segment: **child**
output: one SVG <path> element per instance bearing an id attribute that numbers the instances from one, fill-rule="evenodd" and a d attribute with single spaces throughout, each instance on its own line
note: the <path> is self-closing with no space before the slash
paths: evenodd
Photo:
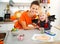
<path id="1" fill-rule="evenodd" d="M 51 25 L 50 25 L 51 21 L 54 21 L 55 20 L 55 16 L 53 15 L 52 16 L 49 16 L 48 15 L 42 12 L 40 13 L 40 15 L 38 16 L 38 19 L 33 20 L 37 25 L 36 26 L 38 26 L 38 28 L 39 30 L 43 30 L 42 33 L 45 33 L 52 36 L 55 36 L 56 34 L 50 31 L 51 28 Z M 43 29 L 44 29 L 44 30 Z"/>
<path id="2" fill-rule="evenodd" d="M 50 22 L 48 19 L 48 16 L 42 12 L 41 13 L 39 16 L 38 23 L 37 23 L 39 27 L 43 27 L 45 31 L 46 30 L 50 30 L 51 27 Z"/>
<path id="3" fill-rule="evenodd" d="M 48 31 L 49 30 L 50 32 L 51 27 L 50 22 L 47 15 L 44 13 L 42 11 L 38 17 L 38 19 L 33 20 L 33 23 L 36 23 L 39 27 L 39 28 L 43 27 L 45 31 L 47 30 Z"/>

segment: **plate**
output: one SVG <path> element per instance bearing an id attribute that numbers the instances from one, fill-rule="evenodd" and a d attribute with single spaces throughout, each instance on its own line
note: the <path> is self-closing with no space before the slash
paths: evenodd
<path id="1" fill-rule="evenodd" d="M 53 41 L 53 37 L 46 34 L 34 34 L 32 38 L 32 40 L 44 42 L 52 42 Z"/>

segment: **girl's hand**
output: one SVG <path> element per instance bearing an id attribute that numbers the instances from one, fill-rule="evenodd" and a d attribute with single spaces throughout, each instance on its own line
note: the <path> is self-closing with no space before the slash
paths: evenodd
<path id="1" fill-rule="evenodd" d="M 34 28 L 37 29 L 39 29 L 39 26 L 35 26 Z"/>
<path id="2" fill-rule="evenodd" d="M 36 23 L 32 23 L 33 27 L 34 26 L 38 25 Z"/>
<path id="3" fill-rule="evenodd" d="M 40 27 L 35 23 L 33 23 L 33 25 L 35 29 Z"/>

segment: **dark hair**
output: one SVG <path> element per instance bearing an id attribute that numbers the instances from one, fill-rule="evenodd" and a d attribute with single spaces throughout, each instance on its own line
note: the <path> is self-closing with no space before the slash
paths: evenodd
<path id="1" fill-rule="evenodd" d="M 34 1 L 32 2 L 30 7 L 34 4 L 40 6 L 38 1 Z"/>

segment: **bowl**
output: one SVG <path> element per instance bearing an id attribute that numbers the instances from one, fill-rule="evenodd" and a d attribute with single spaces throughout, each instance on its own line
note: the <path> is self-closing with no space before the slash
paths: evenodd
<path id="1" fill-rule="evenodd" d="M 14 37 L 15 36 L 19 35 L 19 31 L 11 31 L 11 33 Z"/>

